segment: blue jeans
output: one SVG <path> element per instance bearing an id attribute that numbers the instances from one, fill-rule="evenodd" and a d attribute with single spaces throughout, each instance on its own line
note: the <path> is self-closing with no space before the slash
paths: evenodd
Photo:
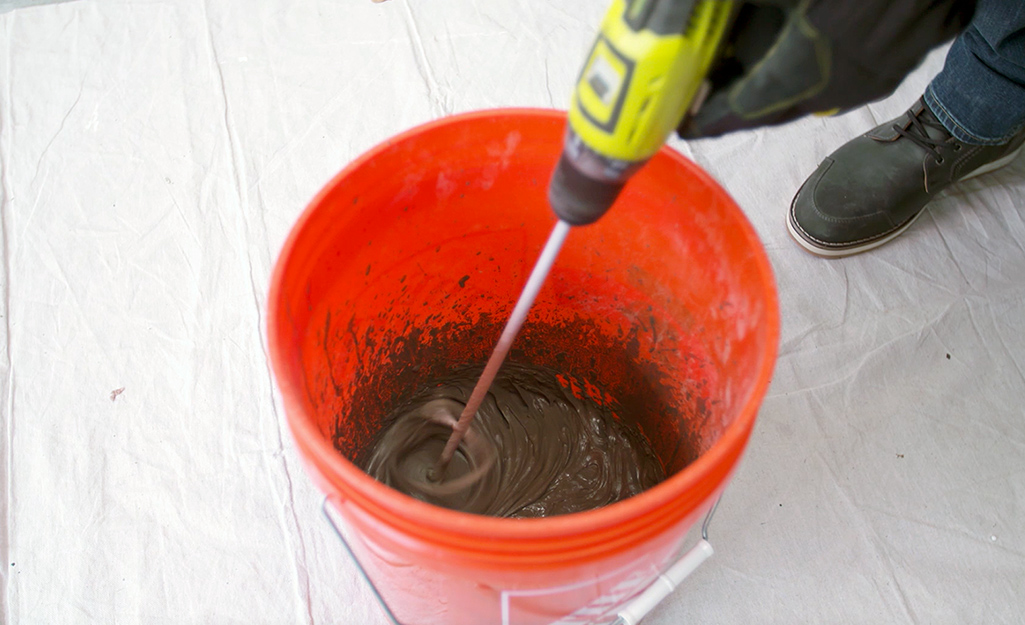
<path id="1" fill-rule="evenodd" d="M 949 132 L 960 141 L 971 144 L 994 145 L 1005 143 L 1025 127 L 1025 0 L 979 0 L 972 22 L 955 40 L 948 52 L 943 70 L 932 80 L 925 93 L 925 102 Z"/>

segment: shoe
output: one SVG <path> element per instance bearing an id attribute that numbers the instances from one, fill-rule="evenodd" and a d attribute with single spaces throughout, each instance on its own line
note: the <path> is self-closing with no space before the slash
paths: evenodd
<path id="1" fill-rule="evenodd" d="M 899 236 L 923 213 L 926 206 L 938 193 L 952 184 L 1003 167 L 1019 155 L 1025 142 L 1025 129 L 1006 144 L 991 146 L 966 144 L 951 136 L 921 98 L 906 113 L 848 142 L 825 159 L 802 186 L 792 201 L 787 221 L 788 230 L 798 244 L 808 251 L 821 256 L 841 257 L 873 249 Z"/>

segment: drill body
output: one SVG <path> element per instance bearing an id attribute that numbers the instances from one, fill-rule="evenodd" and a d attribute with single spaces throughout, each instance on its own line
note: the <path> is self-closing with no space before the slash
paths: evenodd
<path id="1" fill-rule="evenodd" d="M 732 22 L 733 0 L 613 0 L 576 84 L 569 111 L 564 149 L 549 185 L 549 202 L 559 218 L 574 226 L 594 223 L 609 209 L 630 177 L 662 146 L 695 101 Z"/>

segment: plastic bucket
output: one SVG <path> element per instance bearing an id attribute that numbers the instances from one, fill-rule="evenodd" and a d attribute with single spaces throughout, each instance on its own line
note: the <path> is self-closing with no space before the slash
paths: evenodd
<path id="1" fill-rule="evenodd" d="M 307 472 L 337 510 L 356 558 L 398 622 L 406 624 L 607 623 L 618 605 L 645 588 L 683 552 L 685 534 L 724 489 L 745 447 L 770 378 L 778 341 L 778 308 L 771 268 L 752 227 L 730 197 L 696 165 L 671 150 L 663 149 L 628 185 L 619 202 L 598 224 L 572 230 L 509 358 L 565 371 L 564 384 L 612 405 L 644 405 L 633 415 L 672 477 L 636 497 L 594 511 L 540 519 L 503 519 L 460 513 L 420 502 L 372 480 L 355 464 L 394 405 L 453 366 L 484 363 L 555 220 L 546 202 L 547 183 L 562 147 L 566 116 L 549 110 L 496 110 L 451 117 L 416 128 L 374 148 L 346 168 L 315 197 L 292 230 L 275 268 L 269 301 L 269 351 L 291 430 Z"/>

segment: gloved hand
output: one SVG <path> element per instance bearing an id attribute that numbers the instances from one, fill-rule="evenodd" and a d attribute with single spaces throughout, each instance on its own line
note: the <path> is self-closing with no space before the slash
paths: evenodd
<path id="1" fill-rule="evenodd" d="M 710 75 L 712 90 L 696 114 L 683 120 L 677 131 L 683 138 L 711 137 L 746 128 L 783 123 L 813 113 L 844 111 L 891 94 L 932 48 L 952 38 L 969 24 L 976 0 L 758 0 L 742 4 L 718 64 Z"/>

